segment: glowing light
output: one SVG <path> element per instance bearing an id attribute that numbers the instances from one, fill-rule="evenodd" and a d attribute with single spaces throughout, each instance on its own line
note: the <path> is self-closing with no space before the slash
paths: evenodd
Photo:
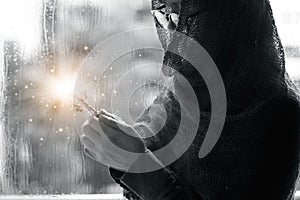
<path id="1" fill-rule="evenodd" d="M 52 90 L 52 95 L 56 98 L 63 101 L 68 100 L 70 99 L 72 95 L 75 82 L 75 80 L 70 78 L 64 78 L 66 79 L 53 80 L 52 84 L 51 92 Z"/>
<path id="2" fill-rule="evenodd" d="M 84 48 L 85 51 L 89 50 L 89 48 L 90 47 L 86 46 Z"/>
<path id="3" fill-rule="evenodd" d="M 65 81 L 60 84 L 60 87 L 57 88 L 57 94 L 62 97 L 65 97 L 67 95 L 71 95 L 73 91 L 73 84 L 71 82 Z"/>
<path id="4" fill-rule="evenodd" d="M 33 122 L 33 119 L 29 119 L 29 122 Z"/>
<path id="5" fill-rule="evenodd" d="M 59 128 L 58 130 L 59 132 L 63 132 L 63 128 Z"/>

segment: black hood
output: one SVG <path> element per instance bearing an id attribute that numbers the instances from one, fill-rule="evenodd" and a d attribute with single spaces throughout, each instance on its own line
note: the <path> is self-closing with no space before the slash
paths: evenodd
<path id="1" fill-rule="evenodd" d="M 246 110 L 251 109 L 270 96 L 275 94 L 282 89 L 286 89 L 289 83 L 286 78 L 284 52 L 277 30 L 274 20 L 269 0 L 182 0 L 180 12 L 179 23 L 176 31 L 180 32 L 197 41 L 211 56 L 218 68 L 223 78 L 226 90 L 228 103 L 228 108 L 230 113 L 240 113 Z M 168 76 L 173 75 L 169 68 L 175 69 L 187 78 L 196 91 L 205 84 L 202 78 L 190 64 L 180 57 L 169 52 L 168 49 L 175 48 L 183 54 L 189 46 L 180 38 L 173 38 L 169 31 L 161 29 L 158 23 L 156 23 L 159 38 L 165 51 L 164 64 L 163 71 Z M 153 8 L 162 1 L 152 0 L 152 8 Z M 190 56 L 197 56 L 197 51 L 196 53 Z"/>

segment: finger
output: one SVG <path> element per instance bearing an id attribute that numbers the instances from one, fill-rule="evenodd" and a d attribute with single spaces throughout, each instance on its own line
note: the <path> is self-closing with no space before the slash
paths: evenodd
<path id="1" fill-rule="evenodd" d="M 102 127 L 102 130 L 112 134 L 105 134 L 108 136 L 113 140 L 114 139 L 114 135 L 118 134 L 119 136 L 116 138 L 120 139 L 124 137 L 125 135 L 125 139 L 128 135 L 129 136 L 140 138 L 140 136 L 133 127 L 129 125 L 124 122 L 120 122 L 113 119 L 109 118 L 105 116 L 100 116 L 99 119 L 100 126 Z M 107 128 L 110 128 L 109 131 L 104 130 Z M 123 137 L 121 137 L 122 135 Z"/>
<path id="2" fill-rule="evenodd" d="M 110 157 L 105 154 L 101 154 L 101 156 L 100 157 L 96 155 L 97 154 L 87 149 L 84 150 L 85 155 L 91 159 L 101 163 L 102 164 L 113 163 L 113 161 Z"/>
<path id="3" fill-rule="evenodd" d="M 95 151 L 96 150 L 95 145 L 90 139 L 85 136 L 81 137 L 81 142 L 84 147 L 91 151 Z"/>
<path id="4" fill-rule="evenodd" d="M 92 119 L 90 118 L 84 122 L 81 128 L 81 136 L 85 135 L 89 130 L 89 128 L 91 128 L 95 130 L 96 131 L 92 126 L 91 123 L 92 125 Z"/>
<path id="5" fill-rule="evenodd" d="M 100 115 L 104 115 L 112 118 L 117 120 L 121 120 L 122 119 L 118 116 L 109 112 L 104 109 L 101 109 L 100 111 Z"/>
<path id="6" fill-rule="evenodd" d="M 98 132 L 102 129 L 101 128 L 98 121 L 100 119 L 96 118 L 98 117 L 93 116 L 89 117 L 89 118 L 84 125 L 86 125 L 92 128 L 94 131 Z"/>
<path id="7" fill-rule="evenodd" d="M 88 149 L 84 149 L 84 154 L 88 157 L 93 160 L 97 160 L 97 157 L 95 153 L 94 155 L 94 153 L 89 151 Z"/>
<path id="8" fill-rule="evenodd" d="M 106 124 L 106 125 L 112 127 L 110 128 L 114 128 L 118 130 L 119 128 L 116 122 L 117 122 L 117 120 L 107 115 L 100 114 L 99 117 L 99 121 L 100 121 Z"/>
<path id="9" fill-rule="evenodd" d="M 125 133 L 122 131 L 117 130 L 111 127 L 100 121 L 100 125 L 102 128 L 104 133 L 107 137 L 107 139 L 115 145 L 124 149 L 130 149 L 130 148 L 132 145 L 132 140 L 129 140 L 129 136 Z M 107 150 L 107 149 L 110 150 L 110 143 L 108 142 L 101 142 L 103 143 L 101 147 Z M 103 141 L 105 141 L 105 138 L 103 138 Z M 107 151 L 109 152 L 107 153 L 113 153 L 111 152 Z"/>
<path id="10" fill-rule="evenodd" d="M 123 121 L 119 121 L 110 117 L 104 115 L 100 115 L 99 117 L 99 121 L 101 121 L 108 126 L 115 129 L 120 131 L 120 130 L 128 134 L 130 134 L 132 131 L 131 127 L 129 126 L 124 122 Z"/>
<path id="11" fill-rule="evenodd" d="M 107 124 L 100 120 L 99 119 L 99 123 L 101 127 L 101 128 L 106 136 L 109 138 L 114 138 L 115 135 L 120 134 L 122 133 L 118 130 L 120 129 L 117 129 L 107 125 Z"/>
<path id="12" fill-rule="evenodd" d="M 93 128 L 88 125 L 85 125 L 82 127 L 84 136 L 86 137 L 95 143 L 98 143 L 99 142 L 101 138 L 101 134 L 98 133 L 100 132 L 95 131 Z"/>

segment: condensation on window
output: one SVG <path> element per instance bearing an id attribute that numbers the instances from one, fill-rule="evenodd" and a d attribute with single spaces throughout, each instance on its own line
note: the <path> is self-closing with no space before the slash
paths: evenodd
<path id="1" fill-rule="evenodd" d="M 112 0 L 12 0 L 8 1 L 1 1 L 0 8 L 1 41 L 0 46 L 1 91 L 0 100 L 1 111 L 0 132 L 0 194 L 4 195 L 47 194 L 83 194 L 106 193 L 121 193 L 121 189 L 110 178 L 107 167 L 92 160 L 85 156 L 78 135 L 78 129 L 74 126 L 71 94 L 74 86 L 76 77 L 82 62 L 99 43 L 114 34 L 130 29 L 146 26 L 154 26 L 150 11 L 150 1 L 136 0 L 124 0 L 120 1 Z M 155 35 L 149 36 L 155 39 Z M 93 79 L 92 74 L 88 75 Z"/>

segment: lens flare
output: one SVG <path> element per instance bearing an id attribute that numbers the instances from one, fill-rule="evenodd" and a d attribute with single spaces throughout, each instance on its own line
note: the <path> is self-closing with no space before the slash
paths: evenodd
<path id="1" fill-rule="evenodd" d="M 54 80 L 53 81 L 51 85 L 52 85 L 52 94 L 55 99 L 65 101 L 70 99 L 73 93 L 74 86 L 75 82 L 75 80 L 71 78 L 66 78 L 62 79 Z"/>

